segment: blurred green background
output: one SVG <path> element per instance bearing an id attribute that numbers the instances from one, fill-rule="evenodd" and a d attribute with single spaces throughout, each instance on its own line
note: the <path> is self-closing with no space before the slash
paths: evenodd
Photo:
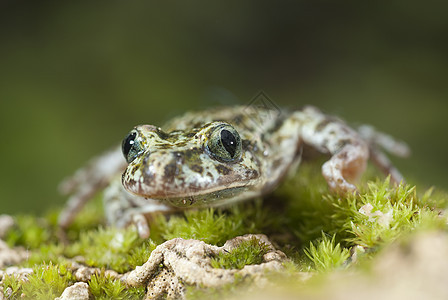
<path id="1" fill-rule="evenodd" d="M 299 107 L 305 104 L 314 104 L 329 113 L 338 115 L 353 124 L 368 123 L 408 142 L 414 155 L 408 160 L 393 159 L 407 178 L 426 187 L 432 184 L 447 190 L 448 68 L 448 2 L 432 1 L 339 1 L 321 0 L 273 2 L 249 1 L 239 2 L 155 1 L 37 1 L 1 0 L 0 5 L 0 101 L 1 143 L 0 213 L 42 212 L 49 207 L 62 205 L 67 200 L 56 192 L 58 183 L 95 155 L 115 144 L 136 124 L 145 123 L 160 125 L 169 118 L 188 110 L 226 104 L 247 103 L 262 89 L 280 106 Z"/>

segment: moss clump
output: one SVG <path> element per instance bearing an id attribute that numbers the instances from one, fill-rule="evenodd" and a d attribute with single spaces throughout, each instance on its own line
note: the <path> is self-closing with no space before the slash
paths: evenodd
<path id="1" fill-rule="evenodd" d="M 80 212 L 74 220 L 72 224 L 68 227 L 65 233 L 67 238 L 70 242 L 74 242 L 79 240 L 80 234 L 89 230 L 96 230 L 100 226 L 105 226 L 106 224 L 104 216 L 104 211 L 102 197 L 102 193 L 98 193 L 94 198 L 90 200 Z M 49 219 L 52 225 L 58 230 L 57 220 L 59 216 L 60 211 L 54 210 L 51 214 L 47 215 L 47 219 Z"/>
<path id="2" fill-rule="evenodd" d="M 23 281 L 19 280 L 17 277 L 13 276 L 5 275 L 1 281 L 3 289 L 3 295 L 10 299 L 16 299 L 20 297 L 22 286 Z"/>
<path id="3" fill-rule="evenodd" d="M 33 268 L 33 273 L 28 276 L 26 280 L 21 280 L 13 276 L 5 276 L 2 282 L 4 293 L 8 298 L 13 299 L 19 298 L 24 299 L 53 299 L 60 296 L 66 287 L 74 283 L 75 279 L 73 275 L 64 264 L 57 265 L 51 264 L 46 264 L 38 265 Z"/>
<path id="4" fill-rule="evenodd" d="M 148 258 L 151 252 L 156 246 L 151 240 L 145 241 L 139 238 L 136 231 L 131 228 L 127 229 L 119 229 L 111 227 L 107 228 L 100 227 L 96 230 L 92 230 L 81 233 L 79 241 L 74 243 L 67 248 L 65 253 L 71 257 L 80 255 L 84 257 L 87 265 L 96 267 L 112 269 L 121 273 L 131 270 L 137 265 L 144 263 Z"/>
<path id="5" fill-rule="evenodd" d="M 312 268 L 319 272 L 326 272 L 331 270 L 337 268 L 341 267 L 347 260 L 350 256 L 350 252 L 347 248 L 342 248 L 340 244 L 335 244 L 335 235 L 330 239 L 329 237 L 322 233 L 322 238 L 320 241 L 316 241 L 314 244 L 310 242 L 309 248 L 304 249 L 306 256 L 311 260 L 312 264 Z"/>
<path id="6" fill-rule="evenodd" d="M 151 253 L 157 246 L 157 245 L 153 240 L 149 239 L 147 240 L 146 240 L 138 246 L 132 249 L 128 252 L 127 258 L 127 262 L 130 268 L 133 269 L 137 266 L 141 266 L 143 264 L 149 259 Z"/>
<path id="7" fill-rule="evenodd" d="M 121 280 L 114 279 L 102 273 L 98 275 L 92 275 L 91 279 L 89 282 L 89 286 L 91 294 L 93 295 L 95 299 L 142 299 L 145 294 L 145 288 L 129 288 L 120 281 Z"/>
<path id="8" fill-rule="evenodd" d="M 285 224 L 299 238 L 303 245 L 318 240 L 323 232 L 331 236 L 335 236 L 335 242 L 344 247 L 350 247 L 356 245 L 374 249 L 393 241 L 404 234 L 424 228 L 435 228 L 443 230 L 447 229 L 446 222 L 439 216 L 440 208 L 434 205 L 446 203 L 446 200 L 432 198 L 430 191 L 420 197 L 414 186 L 406 185 L 391 186 L 389 180 L 370 182 L 360 186 L 359 194 L 351 194 L 343 196 L 344 197 L 318 192 L 326 186 L 321 176 L 312 175 L 316 170 L 310 170 L 310 165 L 305 165 L 302 170 L 305 174 L 296 176 L 282 187 L 276 194 L 287 200 L 287 204 Z"/>
<path id="9" fill-rule="evenodd" d="M 54 236 L 52 236 L 52 230 L 47 220 L 33 216 L 29 215 L 20 215 L 15 217 L 16 225 L 11 229 L 8 232 L 5 239 L 7 243 L 11 246 L 24 246 L 25 248 L 34 249 L 38 248 L 42 245 L 56 240 Z"/>
<path id="10" fill-rule="evenodd" d="M 261 232 L 262 225 L 266 218 L 266 214 L 261 213 L 261 208 L 253 204 L 246 205 L 244 210 L 237 206 L 232 208 L 225 212 L 221 210 L 209 209 L 189 211 L 185 212 L 184 216 L 173 216 L 168 220 L 162 216 L 157 219 L 159 229 L 162 240 L 167 240 L 180 237 L 186 239 L 198 239 L 210 244 L 220 245 L 224 244 L 227 240 L 237 236 L 249 233 L 254 233 Z"/>
<path id="11" fill-rule="evenodd" d="M 263 256 L 269 251 L 269 247 L 267 245 L 255 238 L 246 241 L 242 241 L 237 247 L 228 252 L 223 252 L 219 253 L 217 257 L 215 257 L 211 260 L 211 264 L 213 268 L 234 269 L 242 269 L 245 265 L 261 264 L 263 261 Z"/>
<path id="12" fill-rule="evenodd" d="M 44 244 L 39 247 L 39 251 L 33 251 L 29 252 L 29 255 L 26 261 L 24 261 L 22 265 L 25 267 L 31 267 L 31 268 L 35 266 L 43 263 L 48 264 L 52 263 L 55 264 L 63 264 L 68 262 L 64 255 L 64 246 L 59 243 L 47 243 L 49 244 Z"/>

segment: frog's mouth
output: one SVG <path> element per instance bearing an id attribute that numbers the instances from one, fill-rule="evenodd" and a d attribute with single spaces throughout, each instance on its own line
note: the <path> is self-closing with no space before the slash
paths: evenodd
<path id="1" fill-rule="evenodd" d="M 197 206 L 209 206 L 225 204 L 232 200 L 237 200 L 244 193 L 252 191 L 259 181 L 257 179 L 244 181 L 240 180 L 232 182 L 225 182 L 225 178 L 214 184 L 198 186 L 198 183 L 189 185 L 184 182 L 178 182 L 174 181 L 162 183 L 159 185 L 145 184 L 140 182 L 126 181 L 124 173 L 123 180 L 123 186 L 131 193 L 148 198 L 162 201 L 178 207 Z"/>
<path id="2" fill-rule="evenodd" d="M 222 202 L 227 199 L 232 199 L 249 190 L 253 190 L 255 186 L 259 184 L 259 175 L 258 171 L 242 167 L 238 165 L 224 168 L 221 165 L 216 172 L 207 171 L 203 172 L 195 172 L 187 165 L 179 165 L 167 164 L 162 168 L 157 168 L 155 164 L 137 165 L 130 164 L 123 174 L 122 181 L 124 188 L 132 193 L 144 197 L 169 202 L 173 205 L 180 206 L 188 206 L 213 201 Z"/>
<path id="3" fill-rule="evenodd" d="M 253 192 L 250 186 L 241 186 L 235 187 L 227 188 L 211 192 L 180 197 L 175 197 L 160 199 L 159 200 L 166 202 L 173 206 L 178 207 L 209 207 L 225 205 L 231 204 L 231 203 L 243 198 L 250 198 L 249 194 L 253 194 L 253 197 L 257 196 L 257 193 Z"/>

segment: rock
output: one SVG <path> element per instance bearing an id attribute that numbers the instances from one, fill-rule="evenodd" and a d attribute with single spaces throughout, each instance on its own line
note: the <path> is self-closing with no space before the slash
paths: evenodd
<path id="1" fill-rule="evenodd" d="M 14 220 L 11 216 L 3 214 L 4 215 L 0 215 L 0 239 L 3 239 L 10 228 L 15 224 Z"/>
<path id="2" fill-rule="evenodd" d="M 21 262 L 23 260 L 27 258 L 27 251 L 22 248 L 18 247 L 13 249 L 9 248 L 9 247 L 4 241 L 0 239 L 0 268 L 3 268 L 7 266 L 17 264 Z"/>
<path id="3" fill-rule="evenodd" d="M 283 268 L 282 262 L 286 259 L 286 255 L 275 248 L 265 235 L 249 235 L 238 237 L 228 241 L 221 247 L 206 244 L 205 242 L 196 240 L 185 240 L 181 238 L 177 238 L 166 242 L 160 245 L 152 252 L 150 257 L 146 263 L 127 274 L 122 277 L 123 282 L 131 286 L 147 286 L 148 290 L 147 298 L 149 299 L 162 297 L 166 295 L 168 299 L 184 298 L 184 294 L 185 284 L 200 286 L 204 288 L 217 287 L 227 284 L 235 283 L 235 275 L 239 275 L 240 278 L 247 277 L 253 278 L 255 283 L 262 277 L 266 270 L 278 270 Z M 254 239 L 253 238 L 257 239 L 268 247 L 269 252 L 264 255 L 262 264 L 255 265 L 247 265 L 241 269 L 220 269 L 211 267 L 211 258 L 222 252 L 228 252 L 239 245 L 241 241 Z M 260 282 L 265 285 L 265 280 Z"/>
<path id="4" fill-rule="evenodd" d="M 95 268 L 87 267 L 83 266 L 76 270 L 75 274 L 74 272 L 75 277 L 77 280 L 86 282 L 90 280 L 92 275 L 101 273 L 101 271 L 99 268 Z"/>
<path id="5" fill-rule="evenodd" d="M 86 266 L 75 261 L 72 261 L 72 263 L 70 267 L 70 271 L 75 275 L 76 280 L 80 281 L 87 282 L 90 280 L 92 275 L 98 275 L 102 273 L 102 269 L 93 267 Z M 104 270 L 104 275 L 111 278 L 115 279 L 119 279 L 123 276 L 122 275 L 113 270 L 106 270 L 108 269 Z"/>
<path id="6" fill-rule="evenodd" d="M 14 276 L 18 278 L 20 280 L 26 280 L 27 276 L 33 273 L 33 269 L 29 268 L 20 268 L 16 266 L 11 266 L 13 267 L 10 267 L 5 270 L 0 270 L 0 280 L 6 275 L 10 276 Z"/>
<path id="7" fill-rule="evenodd" d="M 91 294 L 90 293 L 88 284 L 84 282 L 78 282 L 73 285 L 66 288 L 60 297 L 59 297 L 54 300 L 87 300 L 91 298 Z"/>

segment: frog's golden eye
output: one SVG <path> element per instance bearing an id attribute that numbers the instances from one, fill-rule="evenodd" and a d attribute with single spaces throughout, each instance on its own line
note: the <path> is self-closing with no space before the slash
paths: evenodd
<path id="1" fill-rule="evenodd" d="M 137 138 L 137 132 L 133 129 L 124 139 L 122 143 L 122 151 L 125 158 L 128 163 L 132 162 L 134 159 L 144 151 L 144 149 L 142 145 Z"/>
<path id="2" fill-rule="evenodd" d="M 231 125 L 227 124 L 222 124 L 212 129 L 207 142 L 206 148 L 211 155 L 218 160 L 226 162 L 230 162 L 238 160 L 241 156 L 241 139 L 238 133 Z"/>

